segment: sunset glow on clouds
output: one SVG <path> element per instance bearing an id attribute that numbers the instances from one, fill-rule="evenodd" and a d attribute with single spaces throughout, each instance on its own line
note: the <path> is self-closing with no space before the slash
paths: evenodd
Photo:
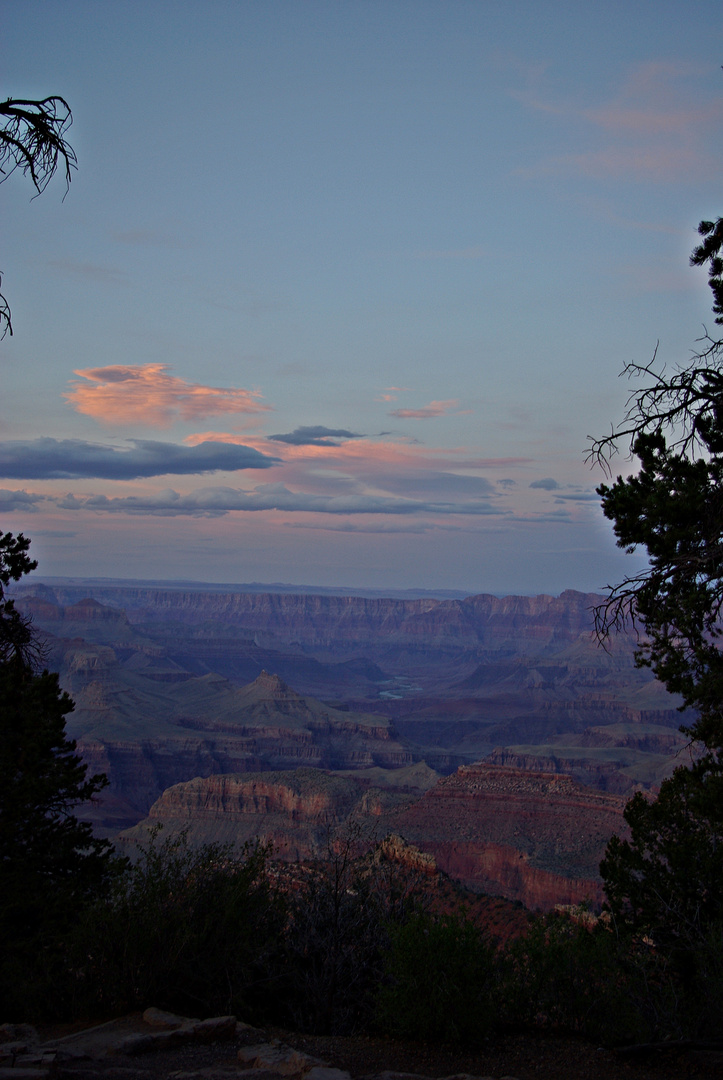
<path id="1" fill-rule="evenodd" d="M 169 364 L 146 364 L 142 365 L 116 365 L 98 368 L 79 369 L 73 372 L 84 380 L 73 383 L 73 389 L 64 395 L 78 412 L 92 417 L 105 425 L 144 424 L 161 428 L 169 427 L 178 419 L 193 421 L 220 414 L 254 414 L 269 411 L 270 407 L 259 402 L 260 393 L 239 388 L 222 388 L 193 383 L 169 374 Z"/>
<path id="2" fill-rule="evenodd" d="M 598 145 L 595 149 L 548 156 L 522 170 L 531 175 L 563 175 L 576 173 L 593 178 L 630 178 L 639 181 L 652 180 L 673 182 L 682 179 L 693 170 L 706 173 L 718 167 L 718 161 L 703 148 L 705 138 L 712 128 L 720 128 L 723 117 L 723 101 L 720 94 L 706 101 L 700 101 L 688 87 L 703 70 L 696 64 L 662 61 L 647 61 L 634 66 L 614 97 L 603 104 L 587 108 L 555 98 L 541 83 L 533 93 L 520 93 L 518 97 L 530 107 L 564 119 L 574 116 L 602 132 L 607 145 Z"/>
<path id="3" fill-rule="evenodd" d="M 504 469 L 532 464 L 532 458 L 521 456 L 487 457 L 475 453 L 471 447 L 431 447 L 404 436 L 393 439 L 384 437 L 358 436 L 334 443 L 313 442 L 289 443 L 282 446 L 269 446 L 272 437 L 261 438 L 227 432 L 206 431 L 187 436 L 183 441 L 190 445 L 208 442 L 227 442 L 252 447 L 262 453 L 274 452 L 284 459 L 279 468 L 291 469 L 298 464 L 316 467 L 321 463 L 347 469 L 373 469 L 379 472 L 386 470 L 399 471 L 448 468 L 475 470 Z"/>

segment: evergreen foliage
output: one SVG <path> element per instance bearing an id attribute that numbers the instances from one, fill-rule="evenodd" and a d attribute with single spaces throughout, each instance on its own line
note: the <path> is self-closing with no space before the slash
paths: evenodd
<path id="1" fill-rule="evenodd" d="M 0 999 L 9 1004 L 23 1000 L 23 989 L 33 983 L 29 970 L 47 970 L 78 909 L 102 887 L 114 870 L 111 844 L 93 837 L 91 826 L 77 819 L 72 811 L 100 791 L 108 781 L 103 775 L 87 776 L 87 767 L 75 752 L 75 742 L 67 738 L 64 721 L 74 704 L 59 687 L 57 675 L 36 669 L 37 643 L 29 622 L 20 615 L 5 591 L 11 580 L 17 580 L 37 564 L 28 556 L 29 540 L 8 533 L 0 537 L 0 770 Z"/>
<path id="2" fill-rule="evenodd" d="M 721 650 L 723 594 L 723 342 L 705 336 L 705 347 L 670 375 L 653 366 L 629 366 L 628 373 L 646 380 L 631 396 L 623 424 L 593 444 L 593 456 L 607 466 L 621 436 L 627 438 L 639 466 L 638 474 L 598 487 L 604 513 L 612 522 L 619 546 L 630 552 L 641 546 L 648 552 L 648 568 L 611 589 L 605 603 L 595 612 L 600 637 L 629 621 L 640 628 L 637 664 L 650 667 L 670 692 L 679 694 L 693 719 L 680 729 L 692 739 L 690 765 L 678 767 L 653 800 L 638 792 L 624 810 L 631 839 L 612 838 L 601 866 L 609 907 L 633 954 L 648 947 L 656 973 L 651 985 L 666 986 L 677 1007 L 659 1012 L 657 1023 L 667 1014 L 668 1035 L 719 1033 L 722 1021 L 709 1006 L 711 990 L 721 985 L 721 936 L 723 929 L 723 654 Z M 723 219 L 699 225 L 704 241 L 692 254 L 693 265 L 708 265 L 717 323 L 723 322 Z"/>
<path id="3" fill-rule="evenodd" d="M 608 435 L 593 442 L 590 455 L 608 469 L 621 440 L 628 440 L 631 454 L 639 462 L 638 474 L 598 487 L 604 514 L 612 522 L 618 545 L 630 553 L 640 546 L 648 552 L 649 567 L 610 589 L 607 600 L 596 611 L 596 624 L 600 638 L 630 621 L 644 628 L 638 653 L 638 664 L 649 666 L 670 692 L 682 694 L 684 707 L 692 711 L 696 719 L 684 730 L 716 756 L 723 747 L 723 655 L 719 647 L 723 601 L 723 342 L 705 336 L 703 349 L 671 374 L 655 369 L 655 359 L 648 365 L 629 365 L 625 371 L 645 384 L 631 394 L 623 422 Z M 712 285 L 719 280 L 720 249 L 723 244 L 723 219 L 700 224 L 709 240 L 693 253 L 696 265 L 709 261 Z"/>

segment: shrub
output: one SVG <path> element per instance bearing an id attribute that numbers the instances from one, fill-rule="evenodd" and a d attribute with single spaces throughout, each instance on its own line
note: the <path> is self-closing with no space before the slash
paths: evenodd
<path id="1" fill-rule="evenodd" d="M 258 846 L 235 854 L 231 846 L 211 844 L 192 849 L 185 834 L 159 843 L 156 831 L 135 865 L 129 867 L 117 880 L 110 896 L 92 907 L 74 935 L 74 960 L 76 1008 L 91 1007 L 109 1013 L 154 1005 L 192 1015 L 236 1012 L 255 1017 L 263 1012 L 284 919 L 284 906 L 265 875 L 267 849 Z"/>
<path id="2" fill-rule="evenodd" d="M 289 1021 L 301 1030 L 317 1033 L 344 1034 L 367 1029 L 373 1018 L 375 993 L 383 972 L 385 954 L 389 947 L 390 926 L 406 918 L 419 884 L 414 873 L 384 860 L 378 847 L 369 851 L 372 839 L 354 822 L 338 837 L 329 837 L 325 859 L 313 866 L 290 900 L 290 917 L 285 940 L 286 974 L 282 989 Z"/>
<path id="3" fill-rule="evenodd" d="M 472 1043 L 479 1041 L 489 1030 L 493 1017 L 492 994 L 495 971 L 494 949 L 465 916 L 436 916 L 418 911 L 406 923 L 392 928 L 390 949 L 387 959 L 385 980 L 377 995 L 377 1017 L 382 1030 L 405 1038 Z"/>
<path id="4" fill-rule="evenodd" d="M 636 990 L 640 985 L 643 969 L 635 964 L 648 962 L 643 955 L 635 961 L 627 946 L 620 942 L 612 927 L 604 922 L 578 921 L 566 914 L 557 913 L 533 920 L 526 935 L 509 946 L 506 957 L 506 969 L 501 999 L 502 1013 L 506 1022 L 518 1026 L 531 1026 L 575 1032 L 593 1040 L 610 1044 L 640 1039 L 649 1036 L 649 1027 L 636 1001 Z"/>

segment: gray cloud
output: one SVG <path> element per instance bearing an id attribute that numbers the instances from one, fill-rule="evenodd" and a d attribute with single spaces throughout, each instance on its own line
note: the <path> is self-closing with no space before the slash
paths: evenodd
<path id="1" fill-rule="evenodd" d="M 543 489 L 548 491 L 559 490 L 561 486 L 555 479 L 547 477 L 530 483 L 529 487 L 533 489 Z"/>
<path id="2" fill-rule="evenodd" d="M 465 503 L 419 501 L 358 494 L 329 496 L 290 491 L 282 484 L 267 484 L 250 491 L 225 487 L 207 487 L 183 495 L 169 489 L 150 496 L 108 497 L 104 495 L 77 496 L 70 494 L 56 503 L 64 509 L 135 515 L 217 517 L 236 511 L 264 511 L 307 512 L 329 514 L 376 514 L 409 515 L 424 513 L 439 515 L 457 514 L 478 516 L 501 515 L 507 513 L 483 502 Z"/>
<path id="3" fill-rule="evenodd" d="M 494 484 L 484 478 L 430 470 L 393 477 L 386 476 L 368 478 L 376 485 L 395 494 L 422 497 L 436 494 L 475 497 L 483 497 L 495 494 Z"/>
<path id="4" fill-rule="evenodd" d="M 326 522 L 321 523 L 295 522 L 288 523 L 288 527 L 296 529 L 306 529 L 359 534 L 424 534 L 434 527 L 427 523 L 404 520 L 369 524 L 361 524 L 357 522 L 336 523 Z"/>
<path id="5" fill-rule="evenodd" d="M 50 261 L 49 265 L 63 276 L 77 277 L 97 283 L 127 285 L 128 281 L 127 275 L 122 271 L 116 268 L 87 262 L 79 262 L 68 259 Z"/>
<path id="6" fill-rule="evenodd" d="M 36 503 L 44 501 L 46 497 L 40 494 L 29 493 L 21 490 L 0 489 L 0 512 L 7 513 L 19 510 L 27 512 L 34 512 L 38 509 Z"/>
<path id="7" fill-rule="evenodd" d="M 313 426 L 303 426 L 296 428 L 292 433 L 268 435 L 267 439 L 296 446 L 309 446 L 331 447 L 338 446 L 339 442 L 331 440 L 365 438 L 366 436 L 343 429 L 332 429 L 319 425 Z"/>
<path id="8" fill-rule="evenodd" d="M 269 468 L 280 459 L 265 455 L 250 447 L 228 443 L 207 441 L 191 447 L 151 440 L 131 440 L 131 450 L 77 440 L 59 440 L 52 438 L 40 438 L 29 441 L 8 441 L 0 444 L 0 476 L 15 479 L 103 479 L 126 480 L 171 474 L 182 475 L 256 468 Z"/>
<path id="9" fill-rule="evenodd" d="M 600 502 L 600 496 L 594 492 L 585 492 L 581 493 L 577 493 L 560 495 L 556 496 L 556 501 L 571 501 L 594 502 Z"/>

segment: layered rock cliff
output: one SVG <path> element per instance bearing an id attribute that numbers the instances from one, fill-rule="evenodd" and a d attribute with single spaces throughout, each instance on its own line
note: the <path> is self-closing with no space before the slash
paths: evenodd
<path id="1" fill-rule="evenodd" d="M 480 763 L 460 768 L 455 774 L 444 778 L 413 805 L 393 815 L 394 828 L 421 850 L 433 852 L 439 867 L 471 888 L 520 900 L 531 907 L 549 908 L 556 903 L 577 903 L 586 898 L 598 902 L 602 897 L 598 866 L 610 836 L 625 830 L 622 814 L 624 799 L 582 786 L 569 776 L 529 771 Z"/>
<path id="2" fill-rule="evenodd" d="M 263 672 L 251 685 L 240 688 L 217 675 L 165 680 L 149 679 L 146 672 L 118 665 L 116 653 L 108 647 L 81 644 L 65 647 L 61 677 L 77 704 L 67 723 L 68 731 L 93 772 L 102 771 L 109 776 L 110 786 L 87 811 L 90 817 L 107 830 L 127 826 L 141 818 L 166 788 L 185 780 L 222 773 L 296 768 L 302 765 L 333 770 L 399 767 L 413 762 L 413 755 L 395 739 L 388 719 L 373 714 L 339 710 L 297 693 L 276 676 Z"/>
<path id="3" fill-rule="evenodd" d="M 96 585 L 54 587 L 30 586 L 18 592 L 21 597 L 40 593 L 40 598 L 62 605 L 85 603 L 88 596 L 126 612 L 133 623 L 149 625 L 167 621 L 195 627 L 215 621 L 229 627 L 243 627 L 245 632 L 271 634 L 280 642 L 302 642 L 307 648 L 337 653 L 372 650 L 391 641 L 398 647 L 452 650 L 480 648 L 498 651 L 510 643 L 515 652 L 534 651 L 576 640 L 592 630 L 591 608 L 601 597 L 569 590 L 557 597 L 541 595 L 533 597 L 480 595 L 461 600 L 398 600 L 297 594 L 204 592 Z"/>
<path id="4" fill-rule="evenodd" d="M 193 843 L 218 842 L 240 845 L 250 842 L 272 843 L 275 858 L 291 861 L 315 859 L 324 856 L 333 840 L 351 820 L 375 824 L 396 806 L 414 801 L 418 794 L 403 786 L 373 787 L 365 780 L 303 767 L 292 771 L 226 775 L 198 778 L 170 787 L 151 808 L 147 820 L 122 833 L 120 839 L 126 843 L 142 840 L 148 836 L 148 828 L 161 823 L 166 836 L 185 831 Z M 370 838 L 378 829 L 367 828 Z"/>
<path id="5" fill-rule="evenodd" d="M 270 841 L 278 858 L 293 860 L 319 857 L 350 820 L 365 824 L 369 835 L 383 836 L 391 832 L 432 858 L 440 869 L 473 890 L 524 902 L 527 907 L 549 909 L 560 903 L 600 902 L 603 894 L 597 867 L 611 834 L 624 832 L 623 800 L 585 788 L 568 777 L 478 764 L 441 779 L 421 797 L 402 782 L 406 771 L 401 769 L 396 786 L 391 773 L 385 787 L 373 786 L 364 778 L 334 776 L 314 769 L 200 778 L 169 788 L 151 809 L 147 821 L 121 835 L 130 841 L 144 838 L 149 825 L 162 823 L 170 835 L 187 829 L 192 840 L 240 843 L 252 840 Z"/>

